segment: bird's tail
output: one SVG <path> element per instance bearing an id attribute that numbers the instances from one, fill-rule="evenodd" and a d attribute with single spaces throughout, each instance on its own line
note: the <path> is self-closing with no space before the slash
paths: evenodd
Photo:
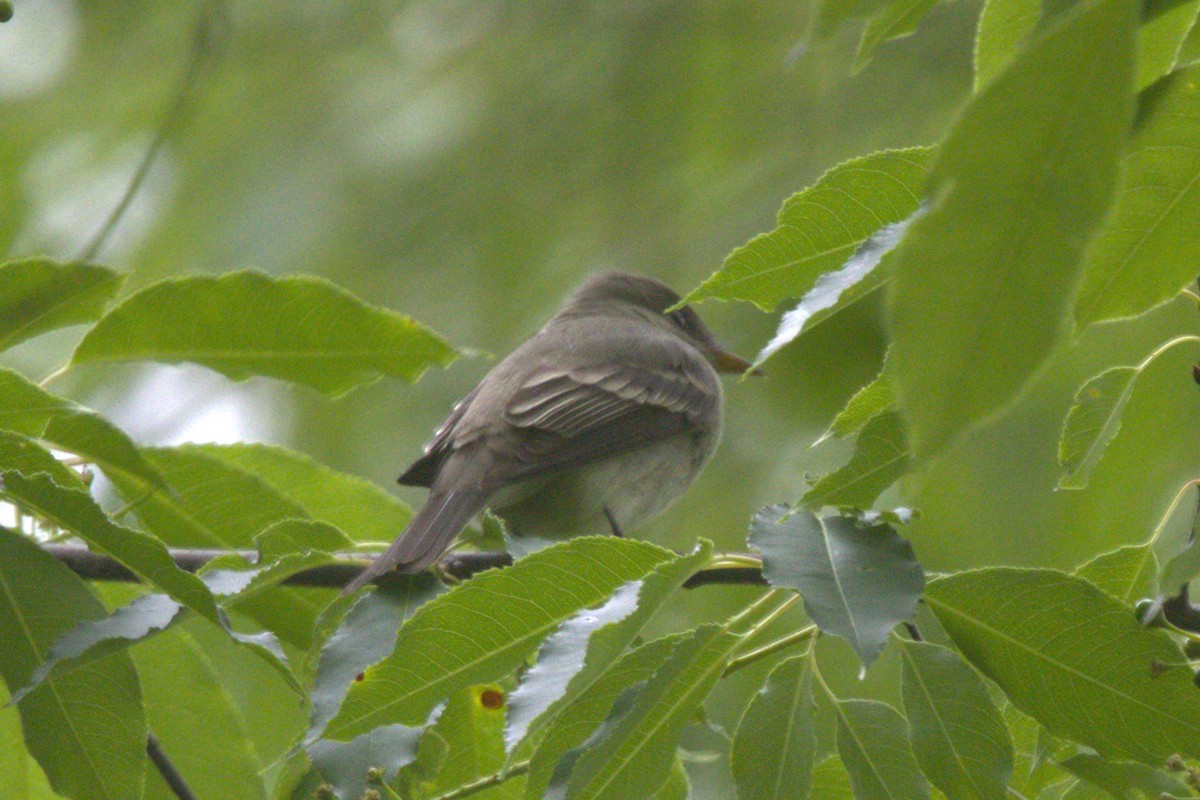
<path id="1" fill-rule="evenodd" d="M 472 517 L 482 509 L 490 494 L 479 489 L 460 489 L 452 491 L 433 491 L 423 507 L 413 518 L 403 533 L 365 570 L 345 587 L 342 594 L 348 594 L 395 568 L 400 573 L 409 574 L 421 571 L 437 560 L 445 551 L 455 537 Z"/>

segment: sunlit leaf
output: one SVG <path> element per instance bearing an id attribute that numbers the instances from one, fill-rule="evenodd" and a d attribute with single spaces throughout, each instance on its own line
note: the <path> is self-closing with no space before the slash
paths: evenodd
<path id="1" fill-rule="evenodd" d="M 920 771 L 909 744 L 909 731 L 903 717 L 889 706 L 874 700 L 837 700 L 834 704 L 837 721 L 837 747 L 839 756 L 849 775 L 856 798 L 889 798 L 909 800 L 919 800 L 930 796 L 929 786 Z"/>
<path id="2" fill-rule="evenodd" d="M 1133 107 L 1134 36 L 1137 16 L 1133 0 L 1089 0 L 1064 13 L 1014 59 L 1013 63 L 977 94 L 939 150 L 930 178 L 931 208 L 914 223 L 889 259 L 892 269 L 892 333 L 898 392 L 916 458 L 924 460 L 941 451 L 968 429 L 1008 404 L 1025 386 L 1059 340 L 1088 238 L 1108 208 Z"/>
<path id="3" fill-rule="evenodd" d="M 1170 797 L 1186 797 L 1195 796 L 1183 783 L 1164 772 L 1144 765 L 1130 762 L 1112 762 L 1093 754 L 1081 753 L 1061 761 L 1061 766 L 1094 786 L 1101 788 L 1113 797 L 1124 798 L 1134 796 L 1135 790 L 1141 796 L 1153 798 Z"/>
<path id="4" fill-rule="evenodd" d="M 53 675 L 19 703 L 26 747 L 42 767 L 56 793 L 79 800 L 124 800 L 141 795 L 147 763 L 145 753 L 147 727 L 137 675 L 126 653 L 119 653 L 61 676 Z M 81 580 L 24 536 L 0 527 L 0 672 L 9 688 L 26 684 L 57 637 L 80 621 L 96 619 L 105 614 L 102 604 L 91 595 Z"/>
<path id="5" fill-rule="evenodd" d="M 684 634 L 676 634 L 652 641 L 629 652 L 599 678 L 586 693 L 577 697 L 551 720 L 540 743 L 534 753 L 527 779 L 525 800 L 542 800 L 557 768 L 566 754 L 584 743 L 605 721 L 613 705 L 623 693 L 654 675 L 684 638 Z"/>
<path id="6" fill-rule="evenodd" d="M 1147 0 L 1143 12 L 1143 21 L 1138 33 L 1138 88 L 1143 89 L 1169 73 L 1174 68 L 1182 46 L 1196 21 L 1200 6 L 1198 0 Z"/>
<path id="7" fill-rule="evenodd" d="M 522 676 L 520 684 L 510 697 L 508 726 L 505 734 L 506 744 L 511 753 L 524 740 L 541 730 L 554 713 L 591 688 L 643 630 L 650 619 L 686 580 L 710 560 L 712 544 L 703 540 L 691 554 L 662 563 L 645 577 L 622 586 L 599 608 L 580 611 L 567 620 L 541 644 L 535 664 Z"/>
<path id="8" fill-rule="evenodd" d="M 869 421 L 858 436 L 852 457 L 846 465 L 816 480 L 800 501 L 808 507 L 818 509 L 825 506 L 863 508 L 869 508 L 881 494 L 907 472 L 910 461 L 910 453 L 903 421 L 899 413 L 894 411 L 885 411 Z"/>
<path id="9" fill-rule="evenodd" d="M 202 275 L 170 279 L 152 285 L 125 299 L 89 331 L 72 355 L 72 364 L 149 360 L 169 363 L 190 362 L 201 364 L 239 381 L 258 374 L 305 385 L 334 397 L 387 376 L 414 381 L 429 367 L 448 364 L 457 354 L 444 340 L 418 323 L 394 311 L 370 306 L 329 282 L 312 276 L 275 277 L 245 270 L 217 276 Z"/>
<path id="10" fill-rule="evenodd" d="M 977 91 L 1001 72 L 1014 58 L 1020 45 L 1038 24 L 1042 14 L 1042 0 L 987 0 L 981 13 L 976 39 L 975 60 L 975 87 Z"/>
<path id="11" fill-rule="evenodd" d="M 55 447 L 95 462 L 111 476 L 125 474 L 151 486 L 164 486 L 163 478 L 140 454 L 129 436 L 95 412 L 45 391 L 16 372 L 0 368 L 0 428 L 47 442 Z"/>
<path id="12" fill-rule="evenodd" d="M 1142 627 L 1125 605 L 1084 580 L 1049 570 L 993 568 L 943 577 L 928 585 L 924 598 L 967 659 L 1000 686 L 1014 704 L 1043 724 L 1050 732 L 1090 746 L 1102 755 L 1156 765 L 1174 752 L 1189 757 L 1200 756 L 1200 695 L 1193 685 L 1190 669 L 1169 666 L 1185 661 L 1179 647 L 1163 634 Z"/>
<path id="13" fill-rule="evenodd" d="M 743 714 L 734 737 L 731 760 L 739 798 L 743 800 L 781 800 L 807 796 L 811 786 L 816 743 L 813 718 L 812 677 L 809 657 L 801 655 L 787 659 L 773 669 L 762 688 L 753 698 Z"/>
<path id="14" fill-rule="evenodd" d="M 486 571 L 423 606 L 399 631 L 392 655 L 366 670 L 363 679 L 352 686 L 338 713 L 326 729 L 327 737 L 347 740 L 375 726 L 397 722 L 410 725 L 423 724 L 434 707 L 456 688 L 501 679 L 522 663 L 557 626 L 580 610 L 602 602 L 622 584 L 645 577 L 655 566 L 673 557 L 670 551 L 643 542 L 613 537 L 581 537 L 549 547 L 518 561 L 512 568 Z"/>
<path id="15" fill-rule="evenodd" d="M 89 322 L 98 319 L 123 282 L 123 277 L 110 269 L 86 263 L 60 263 L 41 257 L 0 263 L 0 351 L 54 329 Z"/>
<path id="16" fill-rule="evenodd" d="M 84 485 L 78 473 L 66 466 L 50 452 L 28 437 L 8 431 L 0 430 L 0 472 L 13 471 L 28 476 L 39 472 L 47 474 L 52 482 L 60 486 L 82 489 Z"/>
<path id="17" fill-rule="evenodd" d="M 1004 800 L 1013 768 L 1013 745 L 1007 728 L 981 679 L 952 651 L 933 644 L 903 640 L 903 700 L 910 727 L 913 752 L 924 773 L 932 783 L 948 796 L 961 800 Z"/>
<path id="18" fill-rule="evenodd" d="M 880 152 L 836 166 L 819 179 L 817 183 L 788 199 L 779 213 L 777 229 L 757 237 L 728 256 L 721 269 L 685 298 L 689 303 L 709 298 L 750 301 L 767 311 L 789 298 L 800 297 L 812 290 L 820 276 L 840 268 L 869 236 L 885 225 L 905 219 L 917 208 L 931 152 L 924 147 L 902 150 Z"/>
<path id="19" fill-rule="evenodd" d="M 880 654 L 892 629 L 902 621 L 912 619 L 924 585 L 924 575 L 909 542 L 898 536 L 888 524 L 870 525 L 847 517 L 831 516 L 820 518 L 805 510 L 790 510 L 785 506 L 769 506 L 760 511 L 752 523 L 749 545 L 763 556 L 763 574 L 772 585 L 797 590 L 804 598 L 805 610 L 822 631 L 846 639 L 867 666 Z"/>
<path id="20" fill-rule="evenodd" d="M 1158 560 L 1151 544 L 1126 546 L 1098 555 L 1075 570 L 1074 574 L 1089 581 L 1105 592 L 1128 604 L 1133 604 L 1140 598 L 1153 596 L 1157 593 L 1158 573 Z"/>
<path id="21" fill-rule="evenodd" d="M 830 756 L 819 763 L 814 767 L 812 775 L 812 785 L 810 800 L 855 800 L 849 776 L 844 766 L 837 756 Z"/>
<path id="22" fill-rule="evenodd" d="M 1194 235 L 1196 218 L 1200 217 L 1200 133 L 1195 122 L 1200 113 L 1200 65 L 1181 70 L 1145 92 L 1141 99 L 1138 120 L 1122 164 L 1123 179 L 1115 198 L 1115 208 L 1097 233 L 1088 255 L 1075 306 L 1076 325 L 1080 327 L 1102 320 L 1137 315 L 1170 298 L 1196 278 L 1200 248 Z M 1171 12 L 1187 11 L 1195 17 L 1195 5 L 1190 3 Z"/>

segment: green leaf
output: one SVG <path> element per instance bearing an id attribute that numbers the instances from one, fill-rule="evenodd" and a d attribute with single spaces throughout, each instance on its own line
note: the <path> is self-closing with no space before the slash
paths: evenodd
<path id="1" fill-rule="evenodd" d="M 586 693 L 578 696 L 550 721 L 543 738 L 534 753 L 527 779 L 525 800 L 542 800 L 556 769 L 566 754 L 584 743 L 604 722 L 614 704 L 623 693 L 654 675 L 684 638 L 685 634 L 677 634 L 657 639 L 632 650 L 599 677 Z"/>
<path id="2" fill-rule="evenodd" d="M 146 767 L 145 747 L 147 727 L 137 675 L 127 655 L 119 653 L 61 676 L 53 675 L 19 704 L 26 746 L 44 770 L 55 792 L 79 800 L 122 800 L 141 796 Z M 89 592 L 81 580 L 27 538 L 0 527 L 0 673 L 9 687 L 20 687 L 29 680 L 58 636 L 79 622 L 103 617 L 104 607 Z"/>
<path id="3" fill-rule="evenodd" d="M 1162 634 L 1142 627 L 1127 606 L 1084 580 L 1049 570 L 991 568 L 939 578 L 927 587 L 925 600 L 967 659 L 1000 686 L 1016 706 L 1043 724 L 1052 733 L 1087 745 L 1106 757 L 1158 764 L 1174 752 L 1189 757 L 1200 757 L 1200 693 L 1195 692 L 1190 669 L 1162 667 L 1185 661 L 1179 647 Z"/>
<path id="4" fill-rule="evenodd" d="M 1200 113 L 1200 93 L 1195 92 L 1200 66 L 1194 66 L 1177 72 L 1145 92 L 1141 100 L 1138 119 L 1122 164 L 1123 179 L 1115 199 L 1114 209 L 1098 232 L 1090 248 L 1075 306 L 1076 325 L 1080 328 L 1097 321 L 1137 315 L 1174 296 L 1196 277 L 1200 247 L 1194 235 L 1195 221 L 1200 215 L 1200 133 L 1195 122 Z"/>
<path id="5" fill-rule="evenodd" d="M 625 582 L 644 578 L 655 566 L 673 557 L 669 551 L 643 542 L 612 537 L 581 537 L 549 547 L 518 561 L 511 568 L 486 571 L 423 606 L 399 631 L 392 656 L 367 669 L 362 680 L 355 683 L 325 733 L 328 738 L 348 739 L 381 724 L 397 722 L 410 725 L 422 725 L 436 705 L 457 688 L 502 678 L 522 663 L 555 628 L 578 611 L 601 602 Z"/>
<path id="6" fill-rule="evenodd" d="M 74 350 L 72 365 L 143 360 L 199 363 L 238 381 L 258 374 L 306 385 L 334 398 L 387 375 L 413 382 L 429 367 L 449 364 L 457 354 L 444 340 L 418 323 L 396 312 L 368 305 L 326 280 L 309 276 L 274 277 L 245 270 L 217 276 L 191 276 L 158 282 L 127 298 L 97 323 Z"/>
<path id="7" fill-rule="evenodd" d="M 27 508 L 60 527 L 74 533 L 94 548 L 105 553 L 149 583 L 213 622 L 218 622 L 218 612 L 211 593 L 200 578 L 179 568 L 162 542 L 145 533 L 127 528 L 112 522 L 85 489 L 62 486 L 55 482 L 49 474 L 26 476 L 12 472 L 0 473 L 4 491 Z"/>
<path id="8" fill-rule="evenodd" d="M 1108 761 L 1094 754 L 1080 753 L 1062 761 L 1061 766 L 1091 784 L 1102 789 L 1114 797 L 1121 798 L 1137 797 L 1159 798 L 1165 796 L 1180 797 L 1193 797 L 1194 793 L 1182 783 L 1164 772 L 1137 763 Z"/>
<path id="9" fill-rule="evenodd" d="M 0 680 L 0 797 L 22 800 L 60 800 L 61 796 L 53 792 L 41 768 L 25 747 L 18 709 L 8 704 L 9 698 L 4 683 Z"/>
<path id="10" fill-rule="evenodd" d="M 1035 29 L 1042 15 L 1042 0 L 987 0 L 981 14 L 976 38 L 975 61 L 975 90 L 978 91 L 1007 67 L 1028 35 Z"/>
<path id="11" fill-rule="evenodd" d="M 968 429 L 1003 408 L 1022 390 L 1058 342 L 1078 275 L 1085 245 L 1109 205 L 1133 104 L 1135 5 L 1132 0 L 1085 0 L 1061 16 L 973 99 L 939 151 L 930 178 L 931 210 L 916 220 L 892 256 L 892 354 L 896 363 L 897 389 L 916 457 L 923 461 L 941 451 Z"/>
<path id="12" fill-rule="evenodd" d="M 802 655 L 784 660 L 772 670 L 763 687 L 753 698 L 741 717 L 733 742 L 731 761 L 739 798 L 743 800 L 777 800 L 806 797 L 811 787 L 816 741 L 814 732 L 811 663 L 808 656 Z"/>
<path id="13" fill-rule="evenodd" d="M 847 464 L 815 481 L 800 502 L 815 510 L 825 506 L 861 508 L 870 508 L 878 496 L 907 472 L 910 462 L 910 453 L 903 420 L 897 411 L 885 411 L 869 421 L 858 437 L 853 455 Z"/>
<path id="14" fill-rule="evenodd" d="M 622 585 L 600 608 L 581 611 L 568 619 L 541 644 L 535 664 L 524 674 L 518 687 L 510 696 L 506 745 L 514 753 L 522 743 L 542 730 L 555 713 L 592 688 L 641 633 L 651 618 L 687 579 L 711 559 L 712 543 L 702 540 L 691 554 L 663 562 L 644 578 Z"/>
<path id="15" fill-rule="evenodd" d="M 1004 800 L 1013 770 L 1013 745 L 1008 729 L 981 679 L 952 651 L 933 644 L 903 640 L 903 704 L 910 724 L 912 749 L 924 773 L 938 789 L 957 800 Z"/>
<path id="16" fill-rule="evenodd" d="M 676 647 L 673 653 L 646 683 L 634 691 L 628 711 L 615 719 L 615 723 L 579 756 L 570 775 L 566 796 L 570 800 L 622 800 L 657 790 L 666 780 L 681 735 L 686 726 L 710 692 L 743 639 L 723 625 L 705 625 L 696 629 Z"/>
<path id="17" fill-rule="evenodd" d="M 812 788 L 810 800 L 855 800 L 849 776 L 844 766 L 837 756 L 830 756 L 817 764 L 812 773 Z"/>
<path id="18" fill-rule="evenodd" d="M 691 786 L 686 769 L 681 761 L 677 757 L 667 780 L 649 800 L 687 800 L 691 795 Z"/>
<path id="19" fill-rule="evenodd" d="M 909 542 L 899 537 L 889 525 L 869 525 L 847 517 L 831 516 L 820 518 L 805 510 L 790 510 L 785 506 L 768 506 L 757 514 L 750 528 L 749 547 L 763 555 L 763 572 L 770 585 L 793 589 L 803 595 L 806 612 L 822 631 L 846 639 L 867 667 L 880 654 L 892 629 L 901 621 L 912 619 L 924 585 L 924 575 Z"/>
<path id="20" fill-rule="evenodd" d="M 123 282 L 123 277 L 110 269 L 86 263 L 59 263 L 41 257 L 0 263 L 0 351 L 20 342 L 59 328 L 85 323 L 98 319 Z"/>
<path id="21" fill-rule="evenodd" d="M 921 774 L 908 741 L 909 731 L 903 717 L 891 707 L 874 700 L 836 700 L 834 704 L 837 721 L 837 751 L 849 775 L 856 798 L 879 798 L 885 800 L 917 800 L 930 797 L 929 786 Z"/>
<path id="22" fill-rule="evenodd" d="M 939 0 L 893 0 L 868 21 L 860 42 L 852 69 L 852 74 L 856 74 L 864 69 L 871 61 L 876 50 L 882 43 L 906 36 L 915 32 L 920 22 L 936 4 Z"/>
<path id="23" fill-rule="evenodd" d="M 1137 87 L 1142 90 L 1169 73 L 1174 68 L 1183 43 L 1195 24 L 1200 7 L 1200 3 L 1195 0 L 1148 0 L 1143 11 L 1143 22 L 1138 33 L 1138 76 Z"/>
<path id="24" fill-rule="evenodd" d="M 1086 487 L 1091 472 L 1100 460 L 1106 447 L 1120 430 L 1122 413 L 1132 393 L 1136 379 L 1149 363 L 1149 359 L 1137 367 L 1113 367 L 1091 378 L 1077 391 L 1074 402 L 1065 420 L 1059 445 L 1058 460 L 1067 472 L 1059 479 L 1058 487 L 1062 489 L 1081 489 Z"/>
<path id="25" fill-rule="evenodd" d="M 422 729 L 400 725 L 389 725 L 376 728 L 348 742 L 332 741 L 323 739 L 309 745 L 307 750 L 312 768 L 305 781 L 292 796 L 296 798 L 312 798 L 318 786 L 325 784 L 332 785 L 339 798 L 360 798 L 365 795 L 367 771 L 372 768 L 381 769 L 386 780 L 392 781 L 401 768 L 415 759 Z"/>
<path id="26" fill-rule="evenodd" d="M 312 693 L 312 718 L 308 734 L 310 738 L 320 735 L 329 721 L 333 718 L 347 691 L 359 674 L 391 653 L 396 630 L 419 608 L 442 592 L 442 585 L 430 572 L 424 572 L 378 587 L 375 591 L 361 594 L 325 647 L 321 650 Z"/>
<path id="27" fill-rule="evenodd" d="M 885 360 L 885 365 L 876 379 L 862 388 L 851 398 L 843 409 L 835 418 L 825 433 L 813 445 L 832 437 L 845 437 L 862 429 L 869 421 L 894 408 L 896 403 L 895 389 Z"/>
<path id="28" fill-rule="evenodd" d="M 129 436 L 95 412 L 45 391 L 16 372 L 0 368 L 0 428 L 47 442 L 58 448 L 95 462 L 112 478 L 122 474 L 153 486 L 165 486 L 163 478 L 140 454 Z"/>
<path id="29" fill-rule="evenodd" d="M 1200 504 L 1192 518 L 1191 530 L 1179 550 L 1167 560 L 1162 569 L 1159 582 L 1160 587 L 1165 587 L 1165 591 L 1170 594 L 1178 593 L 1200 573 L 1200 547 L 1196 543 L 1200 535 Z"/>
<path id="30" fill-rule="evenodd" d="M 459 690 L 451 695 L 444 710 L 434 725 L 426 729 L 416 761 L 412 764 L 413 772 L 419 774 L 430 749 L 425 742 L 435 740 L 434 769 L 424 769 L 433 778 L 423 781 L 415 780 L 410 784 L 412 797 L 431 798 L 453 790 L 500 770 L 505 765 L 506 755 L 503 734 L 505 719 L 503 694 L 498 686 L 488 684 Z M 485 800 L 522 797 L 525 789 L 523 776 L 516 776 L 496 786 L 470 795 Z"/>
<path id="31" fill-rule="evenodd" d="M 728 256 L 721 268 L 684 299 L 691 304 L 708 298 L 749 301 L 769 311 L 788 298 L 799 297 L 810 291 L 821 275 L 836 270 L 880 227 L 906 219 L 917 208 L 931 153 L 927 147 L 880 152 L 840 164 L 823 175 L 815 184 L 788 199 L 778 214 L 777 229 L 757 237 Z"/>
<path id="32" fill-rule="evenodd" d="M 409 507 L 375 484 L 359 477 L 338 472 L 296 452 L 279 447 L 260 444 L 198 445 L 196 451 L 229 463 L 265 482 L 279 494 L 303 508 L 312 519 L 325 522 L 336 527 L 356 541 L 390 541 L 404 529 L 412 515 Z"/>
<path id="33" fill-rule="evenodd" d="M 1075 570 L 1075 575 L 1088 581 L 1124 603 L 1131 605 L 1141 598 L 1157 596 L 1158 560 L 1151 544 L 1133 546 L 1124 546 L 1116 550 L 1098 555 Z"/>
<path id="34" fill-rule="evenodd" d="M 37 473 L 46 473 L 53 482 L 62 487 L 85 488 L 80 475 L 57 459 L 47 450 L 26 436 L 8 431 L 0 430 L 0 472 L 13 471 L 28 476 Z"/>

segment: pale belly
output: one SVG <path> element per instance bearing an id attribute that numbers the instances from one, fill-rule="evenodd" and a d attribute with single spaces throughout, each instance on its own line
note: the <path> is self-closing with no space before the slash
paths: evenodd
<path id="1" fill-rule="evenodd" d="M 613 533 L 605 508 L 623 532 L 628 532 L 660 513 L 686 490 L 698 474 L 711 454 L 715 440 L 703 441 L 691 436 L 684 436 L 608 460 L 570 471 L 552 479 L 521 484 L 504 489 L 493 497 L 490 508 L 503 519 L 513 534 L 548 539 L 560 539 L 572 536 Z"/>

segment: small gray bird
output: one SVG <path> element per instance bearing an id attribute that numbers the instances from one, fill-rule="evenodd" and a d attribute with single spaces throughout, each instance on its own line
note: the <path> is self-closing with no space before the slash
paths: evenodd
<path id="1" fill-rule="evenodd" d="M 681 300 L 669 287 L 651 278 L 616 272 L 591 276 L 541 330 L 492 369 L 473 390 L 457 404 L 418 460 L 399 478 L 400 484 L 430 488 L 429 499 L 390 548 L 345 588 L 348 593 L 391 570 L 414 574 L 438 560 L 468 521 L 486 506 L 503 519 L 513 534 L 547 538 L 612 532 L 618 535 L 658 514 L 689 487 L 713 452 L 721 430 L 722 388 L 716 372 L 742 373 L 750 363 L 723 350 L 692 307 L 666 311 Z"/>

